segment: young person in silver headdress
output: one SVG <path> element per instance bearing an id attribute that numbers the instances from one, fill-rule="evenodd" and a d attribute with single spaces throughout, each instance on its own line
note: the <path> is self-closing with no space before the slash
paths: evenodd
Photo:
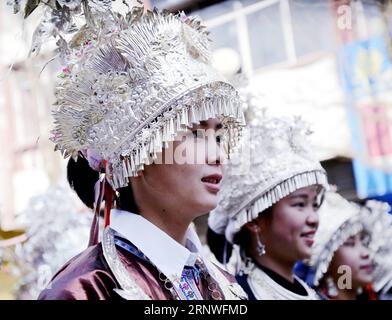
<path id="1" fill-rule="evenodd" d="M 63 155 L 72 157 L 68 167 L 68 177 L 71 184 L 85 202 L 95 210 L 96 215 L 91 234 L 90 247 L 64 265 L 41 294 L 40 299 L 184 299 L 238 299 L 246 296 L 231 276 L 210 262 L 203 256 L 197 234 L 190 226 L 193 219 L 210 211 L 216 206 L 225 149 L 230 151 L 239 139 L 244 120 L 236 90 L 211 68 L 208 34 L 198 20 L 181 15 L 135 8 L 123 16 L 110 10 L 111 2 L 83 1 L 83 9 L 87 22 L 68 43 L 62 37 L 59 42 L 61 54 L 66 64 L 61 75 L 64 79 L 56 91 L 55 127 L 52 140 Z M 63 9 L 69 19 L 80 13 L 80 6 L 73 1 L 51 9 L 53 17 Z M 107 206 L 102 242 L 98 243 L 98 218 L 103 197 Z"/>
<path id="2" fill-rule="evenodd" d="M 231 250 L 222 250 L 223 243 L 230 249 L 232 245 L 241 252 L 238 259 L 234 262 L 237 280 L 248 294 L 250 299 L 269 300 L 309 300 L 318 298 L 315 292 L 304 282 L 294 275 L 293 268 L 296 262 L 310 257 L 313 238 L 318 225 L 317 211 L 324 191 L 327 186 L 326 173 L 314 156 L 307 137 L 308 133 L 303 122 L 297 118 L 271 118 L 264 116 L 247 128 L 249 133 L 244 142 L 239 153 L 235 154 L 227 166 L 217 208 L 213 210 L 209 217 L 209 234 L 208 239 L 210 247 L 220 261 L 227 260 Z M 223 234 L 227 242 L 222 241 Z"/>
<path id="3" fill-rule="evenodd" d="M 373 289 L 376 293 L 379 300 L 392 300 L 392 221 L 391 208 L 387 203 L 373 200 L 369 200 L 365 203 L 371 218 L 367 217 L 365 227 L 371 235 L 370 248 L 372 252 L 372 261 L 374 266 L 372 284 Z"/>
<path id="4" fill-rule="evenodd" d="M 336 192 L 327 192 L 324 202 L 319 211 L 320 224 L 316 236 L 310 264 L 314 270 L 313 284 L 326 299 L 343 300 L 368 299 L 372 300 L 377 298 L 373 286 L 373 282 L 378 289 L 382 281 L 382 273 L 386 266 L 375 257 L 382 255 L 380 251 L 391 232 L 391 217 L 388 213 L 389 207 L 384 203 L 369 200 L 364 206 L 360 206 L 345 199 Z M 379 279 L 374 283 L 376 273 Z M 377 273 L 373 271 L 377 265 Z"/>

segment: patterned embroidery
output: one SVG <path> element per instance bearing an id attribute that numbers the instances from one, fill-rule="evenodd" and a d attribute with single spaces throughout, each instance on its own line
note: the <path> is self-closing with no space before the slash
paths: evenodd
<path id="1" fill-rule="evenodd" d="M 175 288 L 176 293 L 178 294 L 181 300 L 203 300 L 203 298 L 198 290 L 197 285 L 201 279 L 200 274 L 200 270 L 196 267 L 185 267 L 179 280 L 178 288 Z M 143 254 L 139 249 L 129 243 L 123 241 L 119 238 L 115 237 L 114 241 L 116 245 L 126 250 L 136 256 L 152 264 L 148 257 Z"/>
<path id="2" fill-rule="evenodd" d="M 195 267 L 186 267 L 183 271 L 181 278 L 179 282 L 179 287 L 180 291 L 182 294 L 184 299 L 189 300 L 203 300 L 203 298 L 200 293 L 197 287 L 198 282 L 199 284 L 200 278 L 200 271 Z"/>

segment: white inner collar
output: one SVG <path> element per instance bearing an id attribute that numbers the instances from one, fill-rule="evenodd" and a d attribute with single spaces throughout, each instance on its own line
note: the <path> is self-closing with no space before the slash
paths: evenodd
<path id="1" fill-rule="evenodd" d="M 178 281 L 182 273 L 185 266 L 194 266 L 197 258 L 200 257 L 205 262 L 202 255 L 202 245 L 193 227 L 189 227 L 186 233 L 186 245 L 185 247 L 176 241 L 166 233 L 160 229 L 155 225 L 140 215 L 117 209 L 112 209 L 110 217 L 110 227 L 134 245 L 171 281 Z"/>

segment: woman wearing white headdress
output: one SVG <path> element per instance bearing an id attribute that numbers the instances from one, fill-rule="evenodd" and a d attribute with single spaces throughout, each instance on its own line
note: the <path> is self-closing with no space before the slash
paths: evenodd
<path id="1" fill-rule="evenodd" d="M 56 91 L 55 127 L 52 140 L 65 157 L 72 156 L 68 168 L 68 177 L 71 185 L 86 204 L 95 209 L 96 217 L 91 234 L 90 247 L 63 266 L 41 294 L 39 299 L 181 299 L 185 300 L 216 299 L 236 299 L 246 297 L 234 278 L 208 261 L 201 251 L 201 243 L 191 224 L 193 219 L 207 213 L 216 206 L 225 148 L 231 150 L 239 138 L 244 121 L 237 91 L 211 67 L 208 34 L 198 20 L 179 14 L 134 8 L 124 16 L 111 10 L 112 1 L 62 1 L 62 5 L 47 7 L 47 14 L 39 28 L 55 23 L 52 27 L 56 36 L 66 24 L 70 32 L 75 31 L 74 16 L 80 21 L 81 3 L 87 22 L 68 43 L 69 35 L 60 38 L 58 44 L 65 66 L 61 75 L 63 80 Z M 102 242 L 98 243 L 98 218 L 103 197 L 107 206 Z M 65 21 L 57 24 L 59 14 Z M 36 35 L 42 35 L 42 30 L 38 29 Z M 110 211 L 111 204 L 117 208 Z"/>
<path id="2" fill-rule="evenodd" d="M 326 173 L 314 156 L 307 137 L 309 133 L 304 122 L 297 118 L 274 118 L 264 117 L 248 128 L 249 135 L 243 141 L 241 152 L 235 154 L 226 168 L 218 205 L 209 216 L 209 228 L 208 241 L 211 249 L 220 261 L 229 259 L 231 245 L 240 250 L 240 257 L 235 266 L 237 280 L 247 293 L 250 299 L 269 300 L 303 300 L 318 299 L 316 293 L 301 280 L 293 274 L 293 268 L 296 262 L 310 257 L 313 238 L 318 225 L 317 211 L 320 204 L 323 192 L 327 185 Z M 230 250 L 222 250 L 224 244 Z M 227 242 L 222 241 L 223 234 Z"/>
<path id="3" fill-rule="evenodd" d="M 392 216 L 390 213 L 391 208 L 387 203 L 374 200 L 368 200 L 365 205 L 364 228 L 370 234 L 370 241 L 369 248 L 372 254 L 373 271 L 372 276 L 372 289 L 376 292 L 378 300 L 392 300 L 392 220 Z"/>
<path id="4" fill-rule="evenodd" d="M 383 203 L 369 201 L 362 207 L 346 200 L 336 192 L 327 192 L 322 206 L 319 211 L 320 224 L 316 236 L 310 264 L 314 269 L 313 285 L 317 287 L 319 292 L 328 299 L 344 300 L 365 299 L 375 299 L 376 297 L 372 288 L 374 277 L 373 271 L 375 266 L 374 253 L 378 252 L 383 242 L 382 238 L 387 235 L 384 231 L 391 227 L 391 221 L 388 212 L 388 206 Z"/>

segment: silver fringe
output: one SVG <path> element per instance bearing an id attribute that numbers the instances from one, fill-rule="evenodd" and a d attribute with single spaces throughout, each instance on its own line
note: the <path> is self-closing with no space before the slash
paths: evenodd
<path id="1" fill-rule="evenodd" d="M 214 98 L 204 99 L 195 105 L 186 105 L 182 107 L 172 108 L 165 117 L 157 120 L 154 124 L 155 130 L 149 135 L 143 136 L 143 129 L 140 136 L 136 138 L 136 146 L 128 153 L 122 153 L 122 159 L 119 165 L 114 164 L 112 173 L 113 179 L 113 187 L 116 188 L 128 185 L 128 178 L 137 176 L 137 172 L 144 169 L 144 165 L 148 165 L 158 158 L 158 154 L 162 152 L 163 149 L 168 147 L 168 142 L 173 141 L 178 132 L 202 121 L 212 118 L 217 118 L 222 120 L 222 124 L 227 130 L 226 138 L 224 136 L 224 148 L 228 154 L 232 153 L 240 138 L 242 133 L 242 127 L 246 124 L 239 104 L 237 100 L 230 101 L 222 97 L 212 97 Z M 177 106 L 181 105 L 178 102 Z M 127 137 L 128 141 L 131 138 Z"/>
<path id="2" fill-rule="evenodd" d="M 263 192 L 262 196 L 258 195 L 261 193 L 256 192 L 254 196 L 254 200 L 251 204 L 244 207 L 237 212 L 233 214 L 239 222 L 247 222 L 257 218 L 259 214 L 293 192 L 301 188 L 313 185 L 320 185 L 327 186 L 327 179 L 325 171 L 319 170 L 315 171 L 311 171 L 300 173 L 271 187 L 267 192 Z"/>
<path id="3" fill-rule="evenodd" d="M 347 221 L 335 232 L 333 236 L 330 240 L 324 247 L 317 259 L 308 263 L 315 268 L 315 272 L 313 282 L 314 286 L 318 286 L 325 273 L 327 272 L 332 259 L 337 249 L 350 237 L 355 235 L 363 229 L 363 225 L 358 214 Z"/>

